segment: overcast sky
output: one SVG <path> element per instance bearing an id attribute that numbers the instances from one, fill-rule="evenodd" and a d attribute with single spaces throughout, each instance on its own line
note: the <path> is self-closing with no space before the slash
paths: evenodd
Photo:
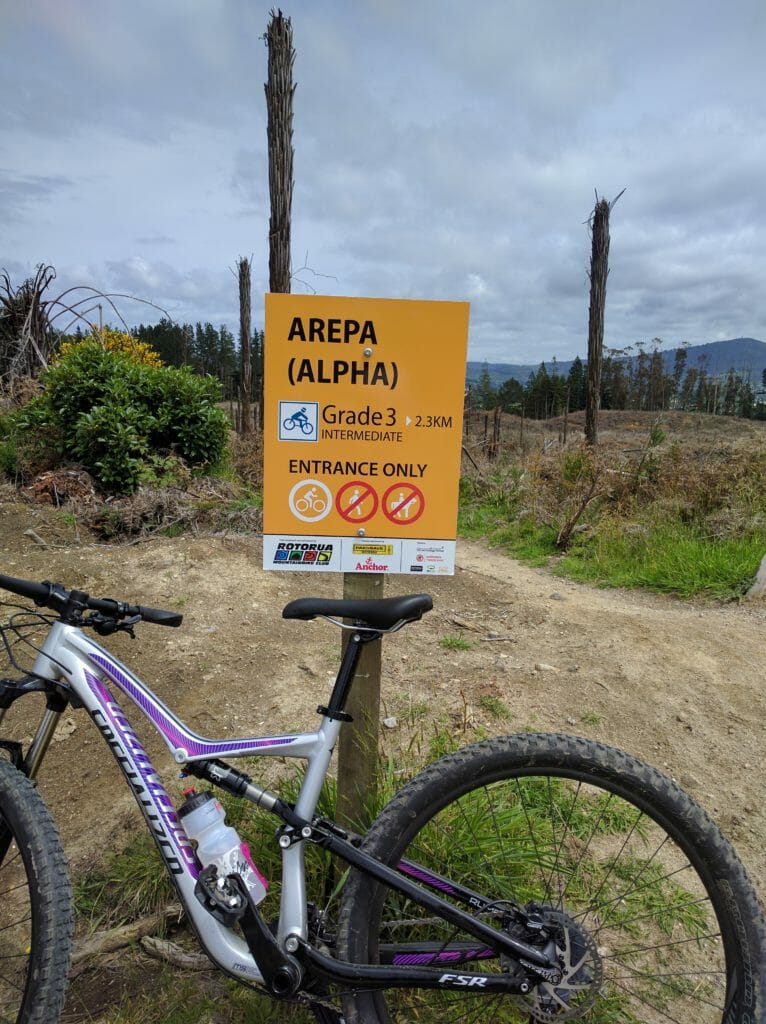
<path id="1" fill-rule="evenodd" d="M 766 340 L 766 2 L 760 0 L 484 0 L 285 0 L 283 11 L 292 18 L 295 44 L 293 290 L 345 295 L 467 300 L 471 303 L 469 359 L 530 363 L 587 353 L 589 238 L 586 223 L 597 194 L 611 199 L 627 188 L 612 212 L 605 343 L 616 349 L 660 336 L 668 346 L 750 336 Z M 268 193 L 264 89 L 267 54 L 262 38 L 272 4 L 244 0 L 0 0 L 0 264 L 17 284 L 41 262 L 56 267 L 55 291 L 77 284 L 138 295 L 166 309 L 175 320 L 238 324 L 236 263 L 239 256 L 253 257 L 254 324 L 262 324 L 262 296 L 268 287 Z M 119 308 L 128 324 L 155 321 L 159 312 L 121 299 Z"/>

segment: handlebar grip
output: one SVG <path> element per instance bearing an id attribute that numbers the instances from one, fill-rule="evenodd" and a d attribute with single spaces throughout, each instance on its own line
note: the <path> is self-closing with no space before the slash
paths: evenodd
<path id="1" fill-rule="evenodd" d="M 46 605 L 50 597 L 53 587 L 49 584 L 35 582 L 0 574 L 0 588 L 10 591 L 19 595 L 33 600 L 40 605 Z"/>
<path id="2" fill-rule="evenodd" d="M 183 620 L 183 614 L 166 610 L 138 606 L 137 612 L 143 620 L 152 623 L 170 627 L 176 627 L 180 626 Z"/>

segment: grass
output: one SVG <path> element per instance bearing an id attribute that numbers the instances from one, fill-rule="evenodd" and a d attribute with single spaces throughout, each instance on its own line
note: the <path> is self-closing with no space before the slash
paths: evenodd
<path id="1" fill-rule="evenodd" d="M 461 634 L 445 635 L 439 640 L 439 644 L 447 650 L 456 651 L 466 651 L 472 648 L 474 645 Z"/>
<path id="2" fill-rule="evenodd" d="M 686 598 L 701 597 L 727 601 L 741 597 L 752 583 L 766 548 L 766 529 L 757 527 L 747 536 L 716 538 L 678 519 L 629 531 L 636 526 L 608 518 L 600 522 L 562 556 L 555 543 L 556 530 L 522 521 L 515 521 L 484 534 L 470 525 L 477 520 L 468 515 L 460 519 L 461 536 L 485 540 L 528 565 L 545 567 L 558 558 L 551 568 L 556 575 L 602 587 L 639 588 Z"/>
<path id="3" fill-rule="evenodd" d="M 576 443 L 565 446 L 542 436 L 523 451 L 509 447 L 498 460 L 473 465 L 461 484 L 458 526 L 461 536 L 483 540 L 528 564 L 551 567 L 556 574 L 604 587 L 641 588 L 685 598 L 698 597 L 725 601 L 741 597 L 751 585 L 766 547 L 766 435 L 747 434 L 726 434 L 729 423 L 716 418 L 709 437 L 693 436 L 671 417 L 660 429 L 655 421 L 644 420 L 645 435 L 630 436 L 623 421 L 623 435 L 592 450 Z"/>
<path id="4" fill-rule="evenodd" d="M 136 995 L 135 988 L 130 988 L 117 1005 L 105 1016 L 98 1019 L 105 1024 L 147 1024 L 160 1021 L 164 1024 L 210 1024 L 214 1021 L 225 1021 L 233 1023 L 233 1017 L 222 1018 L 218 1016 L 216 998 L 201 991 L 195 980 L 169 968 L 165 968 L 155 973 L 151 971 L 151 991 Z M 142 982 L 136 978 L 136 989 Z M 245 1024 L 246 1018 L 242 1017 L 241 1024 Z M 193 1006 L 193 1016 L 189 1011 Z"/>
<path id="5" fill-rule="evenodd" d="M 185 974 L 173 968 L 162 966 L 154 968 L 145 962 L 128 972 L 124 980 L 124 993 L 118 1004 L 98 1018 L 99 1024 L 288 1024 L 308 1024 L 315 1019 L 308 1007 L 280 1004 L 261 994 L 214 973 L 200 976 Z"/>
<path id="6" fill-rule="evenodd" d="M 604 720 L 604 716 L 595 712 L 590 711 L 586 711 L 581 714 L 580 719 L 582 723 L 595 726 L 601 724 Z"/>
<path id="7" fill-rule="evenodd" d="M 147 832 L 141 831 L 123 850 L 111 855 L 101 867 L 77 878 L 74 883 L 74 899 L 76 912 L 81 919 L 87 919 L 92 929 L 122 924 L 158 910 L 175 897 L 175 891 L 157 851 L 154 841 Z"/>
<path id="8" fill-rule="evenodd" d="M 766 547 L 766 529 L 757 529 L 748 537 L 711 538 L 679 521 L 652 526 L 645 532 L 632 535 L 615 523 L 604 524 L 594 536 L 565 556 L 554 570 L 557 574 L 601 586 L 648 589 L 687 598 L 697 596 L 728 600 L 740 596 L 749 585 L 756 573 Z"/>
<path id="9" fill-rule="evenodd" d="M 509 708 L 501 699 L 494 696 L 485 694 L 478 697 L 478 703 L 481 708 L 494 719 L 504 719 L 508 720 L 512 718 L 512 714 Z"/>
<path id="10" fill-rule="evenodd" d="M 544 565 L 556 552 L 555 541 L 556 531 L 544 525 L 537 525 L 521 513 L 517 492 L 518 483 L 515 476 L 504 477 L 500 473 L 493 478 L 493 486 L 488 488 L 466 478 L 461 481 L 458 527 L 459 534 L 470 539 L 487 540 L 494 546 L 499 546 L 512 555 L 532 565 Z"/>

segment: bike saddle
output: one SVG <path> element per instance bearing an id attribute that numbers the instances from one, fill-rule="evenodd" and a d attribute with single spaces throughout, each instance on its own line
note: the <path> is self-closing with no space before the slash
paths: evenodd
<path id="1" fill-rule="evenodd" d="M 297 599 L 287 604 L 281 613 L 284 619 L 310 620 L 318 616 L 334 618 L 347 618 L 377 630 L 387 630 L 397 625 L 416 621 L 420 619 L 424 613 L 432 609 L 433 601 L 430 594 L 417 594 L 377 599 L 330 599 L 310 597 Z"/>

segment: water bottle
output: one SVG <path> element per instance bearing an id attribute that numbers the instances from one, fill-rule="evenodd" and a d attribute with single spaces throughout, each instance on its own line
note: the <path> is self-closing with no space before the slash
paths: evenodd
<path id="1" fill-rule="evenodd" d="M 220 880 L 233 873 L 240 875 L 256 905 L 266 897 L 268 882 L 258 870 L 251 857 L 248 845 L 242 841 L 234 828 L 225 824 L 225 810 L 210 790 L 198 793 L 192 788 L 184 792 L 186 800 L 177 812 L 190 839 L 197 843 L 197 855 L 203 866 L 215 864 Z"/>

